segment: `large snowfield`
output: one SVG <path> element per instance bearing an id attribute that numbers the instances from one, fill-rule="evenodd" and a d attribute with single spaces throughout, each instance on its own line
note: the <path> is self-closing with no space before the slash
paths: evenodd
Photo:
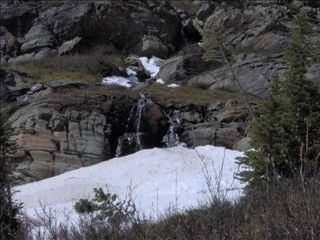
<path id="1" fill-rule="evenodd" d="M 133 199 L 140 214 L 152 219 L 159 219 L 169 208 L 181 211 L 192 208 L 196 208 L 207 203 L 213 195 L 233 200 L 238 198 L 242 193 L 243 185 L 234 176 L 240 170 L 235 161 L 235 157 L 242 156 L 241 152 L 229 150 L 222 147 L 204 146 L 193 149 L 182 147 L 177 147 L 162 149 L 155 148 L 138 152 L 124 157 L 116 158 L 91 166 L 82 168 L 40 181 L 16 187 L 14 190 L 18 191 L 15 195 L 16 200 L 22 202 L 26 213 L 31 217 L 44 206 L 52 211 L 59 219 L 68 214 L 71 219 L 78 218 L 73 208 L 74 203 L 81 198 L 91 198 L 93 194 L 93 188 L 100 187 L 118 195 L 120 199 Z"/>

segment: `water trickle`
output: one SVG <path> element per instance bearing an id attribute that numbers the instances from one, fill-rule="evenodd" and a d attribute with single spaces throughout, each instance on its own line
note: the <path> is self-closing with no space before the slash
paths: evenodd
<path id="1" fill-rule="evenodd" d="M 180 113 L 178 110 L 174 110 L 170 113 L 172 114 L 167 114 L 168 119 L 170 124 L 169 129 L 167 133 L 163 138 L 163 141 L 167 147 L 173 147 L 179 145 L 180 143 L 178 134 L 176 132 L 177 128 L 179 127 L 181 123 L 181 118 Z"/>
<path id="2" fill-rule="evenodd" d="M 131 109 L 128 120 L 127 121 L 125 132 L 126 133 L 121 136 L 120 136 L 118 140 L 118 144 L 116 150 L 116 157 L 121 157 L 124 153 L 124 151 L 128 151 L 130 149 L 128 148 L 133 149 L 136 151 L 142 150 L 143 146 L 141 137 L 142 135 L 141 131 L 143 114 L 146 106 L 151 100 L 147 99 L 141 92 L 140 94 L 140 98 L 137 102 L 136 106 Z"/>
<path id="3" fill-rule="evenodd" d="M 141 150 L 142 149 L 141 138 L 141 121 L 143 112 L 146 105 L 146 101 L 145 98 L 141 98 L 138 100 L 136 113 L 135 120 L 135 134 L 137 146 L 137 150 Z"/>

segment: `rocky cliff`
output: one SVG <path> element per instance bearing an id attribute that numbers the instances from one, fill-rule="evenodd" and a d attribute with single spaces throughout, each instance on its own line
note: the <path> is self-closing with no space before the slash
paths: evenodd
<path id="1" fill-rule="evenodd" d="M 250 121 L 250 116 L 226 65 L 218 61 L 205 61 L 203 55 L 206 51 L 202 44 L 202 35 L 207 31 L 222 32 L 226 35 L 225 43 L 234 56 L 233 68 L 254 109 L 257 102 L 268 94 L 268 87 L 275 73 L 281 74 L 287 69 L 284 57 L 294 19 L 304 10 L 311 20 L 310 44 L 317 46 L 320 41 L 320 7 L 317 1 L 208 1 L 121 0 L 116 1 L 107 0 L 103 1 L 1 1 L 0 6 L 1 67 L 0 74 L 0 88 L 1 106 L 7 112 L 19 149 L 16 157 L 14 177 L 17 183 L 33 181 L 62 173 L 69 170 L 92 164 L 116 156 L 121 156 L 144 148 L 173 146 L 184 142 L 188 147 L 210 144 L 243 150 L 248 147 L 247 131 Z M 129 88 L 102 84 L 102 78 L 115 76 L 130 82 Z M 320 64 L 312 58 L 307 76 L 320 82 Z M 153 72 L 144 65 L 153 56 L 160 58 L 156 64 L 159 69 Z"/>

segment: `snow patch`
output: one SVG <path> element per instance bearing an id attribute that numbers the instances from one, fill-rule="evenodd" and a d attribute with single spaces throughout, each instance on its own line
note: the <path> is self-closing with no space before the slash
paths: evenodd
<path id="1" fill-rule="evenodd" d="M 109 191 L 118 195 L 120 199 L 126 199 L 129 193 L 128 189 L 132 189 L 132 197 L 140 214 L 157 219 L 170 208 L 180 211 L 199 207 L 199 204 L 207 204 L 213 195 L 233 200 L 242 195 L 242 190 L 244 186 L 234 175 L 240 170 L 235 161 L 236 157 L 243 156 L 242 152 L 228 150 L 222 147 L 206 146 L 190 149 L 181 146 L 165 149 L 155 149 L 143 150 L 131 155 L 110 160 L 91 166 L 82 168 L 40 181 L 15 187 L 15 199 L 23 203 L 25 210 L 29 216 L 35 216 L 35 210 L 40 210 L 42 205 L 51 209 L 60 220 L 64 221 L 65 212 L 69 212 L 71 220 L 79 218 L 73 208 L 74 203 L 81 198 L 93 198 L 93 188 L 100 187 L 106 190 L 106 184 Z M 209 187 L 207 183 L 208 176 L 212 181 Z"/>
<path id="2" fill-rule="evenodd" d="M 174 83 L 172 84 L 167 85 L 167 87 L 172 88 L 177 88 L 181 86 L 179 85 Z"/>
<path id="3" fill-rule="evenodd" d="M 115 85 L 124 87 L 128 88 L 132 87 L 132 85 L 133 81 L 128 78 L 117 76 L 109 76 L 111 77 L 107 77 L 103 78 L 102 83 L 102 84 L 109 85 Z"/>
<path id="4" fill-rule="evenodd" d="M 156 83 L 161 84 L 165 84 L 165 81 L 161 79 L 157 79 L 156 82 Z"/>
<path id="5" fill-rule="evenodd" d="M 137 76 L 137 72 L 131 69 L 129 68 L 131 67 L 127 67 L 126 70 L 127 75 L 130 76 Z"/>
<path id="6" fill-rule="evenodd" d="M 149 59 L 146 57 L 141 57 L 139 58 L 143 66 L 146 71 L 150 76 L 151 78 L 155 78 L 159 71 L 160 71 L 160 67 L 163 60 L 159 58 L 153 56 L 153 57 Z"/>

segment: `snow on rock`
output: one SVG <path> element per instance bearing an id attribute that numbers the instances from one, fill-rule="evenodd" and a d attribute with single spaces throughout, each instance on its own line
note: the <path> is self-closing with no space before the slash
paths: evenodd
<path id="1" fill-rule="evenodd" d="M 164 80 L 160 79 L 158 79 L 157 78 L 156 83 L 161 84 L 165 84 Z"/>
<path id="2" fill-rule="evenodd" d="M 102 84 L 109 85 L 115 85 L 129 88 L 132 87 L 132 80 L 129 79 L 124 77 L 118 76 L 109 76 L 111 77 L 107 77 L 103 78 L 102 83 Z"/>
<path id="3" fill-rule="evenodd" d="M 125 69 L 128 76 L 128 78 L 120 76 L 110 76 L 103 78 L 102 83 L 102 84 L 109 85 L 115 85 L 130 88 L 132 87 L 139 82 L 139 80 L 137 76 L 137 72 L 133 70 L 129 67 Z M 160 67 L 161 63 L 163 60 L 156 57 L 149 58 L 145 57 L 141 57 L 139 58 L 145 70 L 150 76 L 151 78 L 155 78 L 155 77 L 158 73 L 160 71 Z"/>
<path id="4" fill-rule="evenodd" d="M 168 85 L 167 86 L 167 87 L 172 88 L 176 88 L 180 87 L 180 85 L 173 83 Z"/>
<path id="5" fill-rule="evenodd" d="M 159 71 L 160 71 L 160 67 L 163 60 L 159 58 L 153 56 L 153 57 L 149 59 L 146 57 L 141 57 L 139 58 L 143 66 L 146 71 L 151 77 L 151 78 L 155 78 Z"/>
<path id="6" fill-rule="evenodd" d="M 131 189 L 133 199 L 140 213 L 153 219 L 157 219 L 169 209 L 182 210 L 199 207 L 199 204 L 206 204 L 212 194 L 232 200 L 238 198 L 242 193 L 243 185 L 233 176 L 240 170 L 235 162 L 235 157 L 242 156 L 241 152 L 229 150 L 222 147 L 204 146 L 190 149 L 181 146 L 164 149 L 156 148 L 142 151 L 126 156 L 99 163 L 95 165 L 68 172 L 58 176 L 32 183 L 15 187 L 15 199 L 23 203 L 27 214 L 34 216 L 35 210 L 39 210 L 43 205 L 51 209 L 58 216 L 65 216 L 65 212 L 70 213 L 72 218 L 78 218 L 73 209 L 73 204 L 81 198 L 89 198 L 93 196 L 93 188 L 100 187 L 106 189 L 107 184 L 109 192 L 116 193 L 122 199 L 126 199 Z M 212 179 L 211 184 L 207 184 L 207 179 Z"/>
<path id="7" fill-rule="evenodd" d="M 126 70 L 127 75 L 130 76 L 137 76 L 137 72 L 131 69 L 129 68 L 131 67 L 127 67 Z"/>

